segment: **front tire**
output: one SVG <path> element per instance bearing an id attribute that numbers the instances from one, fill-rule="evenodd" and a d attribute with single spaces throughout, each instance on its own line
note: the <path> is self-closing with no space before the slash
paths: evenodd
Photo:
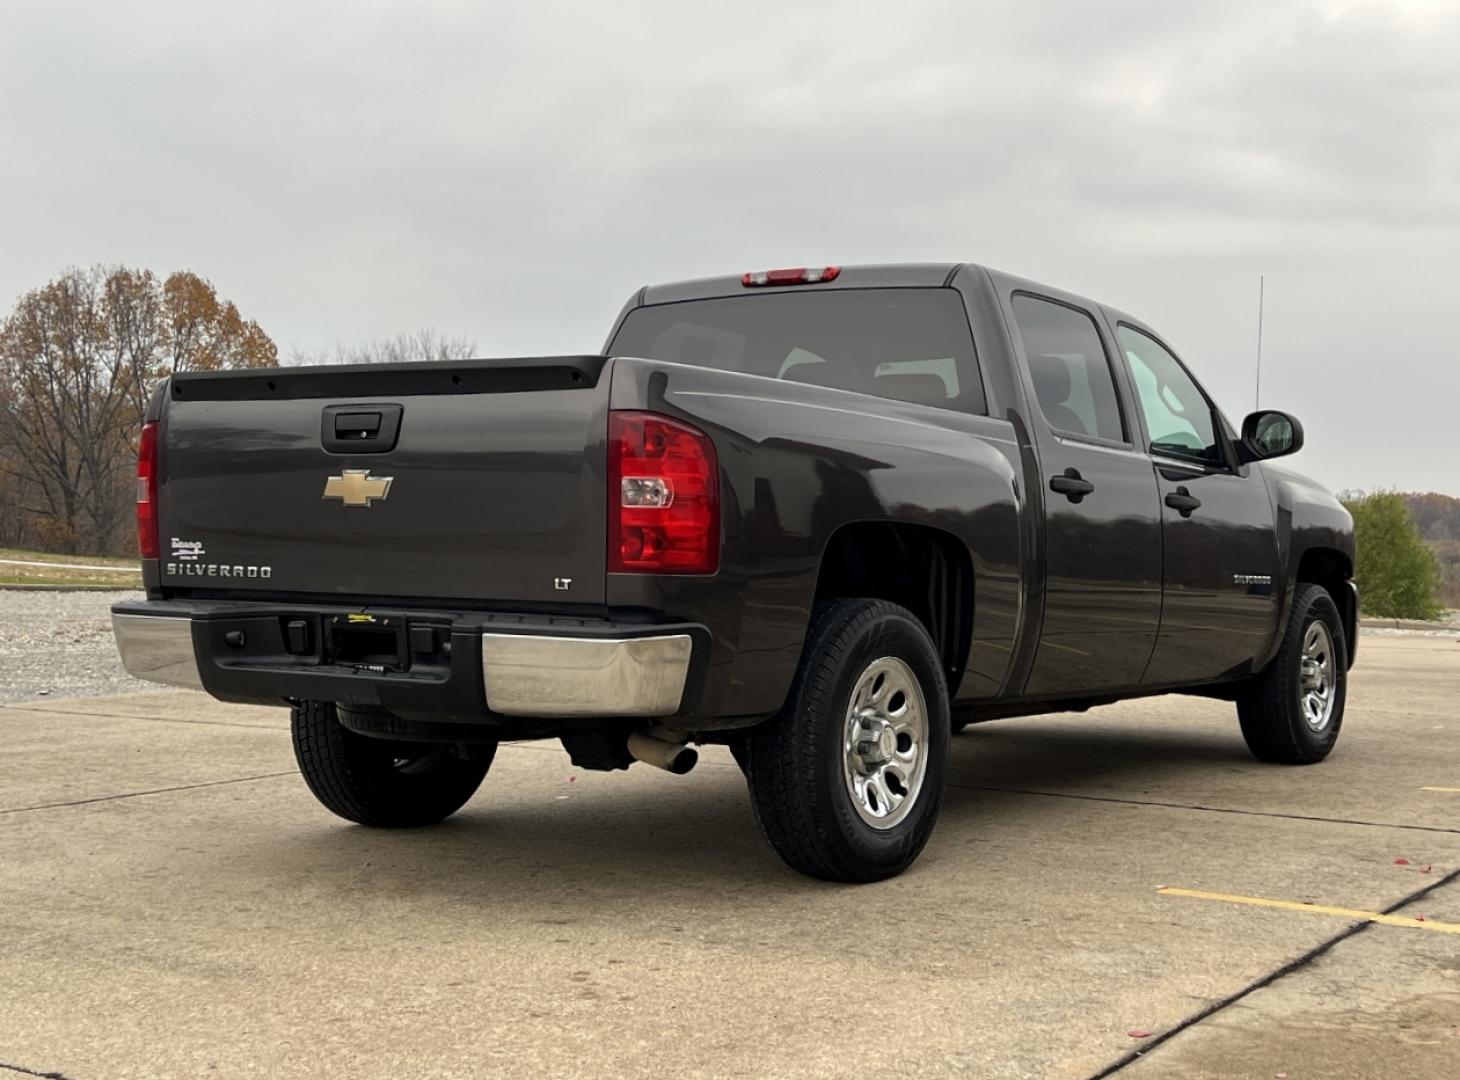
<path id="1" fill-rule="evenodd" d="M 947 691 L 938 653 L 923 625 L 907 609 L 881 600 L 839 599 L 816 605 L 796 678 L 782 712 L 750 733 L 748 781 L 756 816 L 771 847 L 795 870 L 825 880 L 859 883 L 884 879 L 902 872 L 916 859 L 931 834 L 939 810 L 951 728 Z"/>
<path id="2" fill-rule="evenodd" d="M 322 805 L 342 818 L 367 826 L 386 828 L 416 827 L 437 823 L 461 808 L 478 789 L 494 758 L 496 743 L 474 744 L 463 748 L 447 744 L 401 741 L 361 735 L 342 726 L 333 702 L 307 701 L 295 703 L 290 716 L 295 757 L 308 787 Z"/>
<path id="3" fill-rule="evenodd" d="M 1311 764 L 1324 760 L 1333 749 L 1341 728 L 1346 697 L 1348 649 L 1340 613 L 1328 592 L 1316 584 L 1298 584 L 1289 621 L 1276 657 L 1238 698 L 1238 712 L 1242 733 L 1252 754 L 1261 761 L 1289 764 Z"/>

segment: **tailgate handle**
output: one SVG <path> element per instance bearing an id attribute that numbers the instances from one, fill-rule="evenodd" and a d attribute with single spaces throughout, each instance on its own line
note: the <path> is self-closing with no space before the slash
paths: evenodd
<path id="1" fill-rule="evenodd" d="M 334 429 L 337 437 L 348 440 L 357 439 L 362 440 L 373 439 L 379 435 L 382 420 L 380 412 L 355 412 L 347 413 L 341 412 L 334 415 Z"/>
<path id="2" fill-rule="evenodd" d="M 399 436 L 403 410 L 402 405 L 369 403 L 332 405 L 324 407 L 321 422 L 321 444 L 326 451 L 342 454 L 365 454 L 384 453 L 394 449 Z"/>

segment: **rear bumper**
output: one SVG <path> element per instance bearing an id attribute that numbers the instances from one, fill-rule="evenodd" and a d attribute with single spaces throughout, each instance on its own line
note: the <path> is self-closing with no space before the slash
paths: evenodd
<path id="1" fill-rule="evenodd" d="M 123 666 L 134 677 L 167 685 L 203 690 L 223 700 L 276 705 L 287 699 L 314 699 L 377 705 L 402 716 L 468 722 L 510 718 L 667 718 L 688 707 L 698 690 L 709 649 L 709 632 L 693 624 L 618 624 L 605 620 L 474 613 L 400 612 L 368 618 L 383 625 L 395 623 L 401 644 L 401 665 L 345 662 L 331 653 L 331 625 L 367 619 L 358 609 L 295 608 L 259 603 L 156 601 L 115 605 L 112 624 Z M 291 652 L 286 628 L 301 621 L 311 626 L 309 650 Z"/>
<path id="2" fill-rule="evenodd" d="M 675 633 L 641 637 L 568 638 L 545 635 L 482 633 L 481 650 L 485 699 L 489 710 L 507 716 L 566 717 L 617 716 L 666 717 L 680 710 L 693 650 L 690 634 Z"/>
<path id="3" fill-rule="evenodd" d="M 154 616 L 114 611 L 112 615 L 113 630 L 124 669 L 136 678 L 161 684 L 199 690 L 203 689 L 193 644 L 190 618 L 186 616 Z"/>

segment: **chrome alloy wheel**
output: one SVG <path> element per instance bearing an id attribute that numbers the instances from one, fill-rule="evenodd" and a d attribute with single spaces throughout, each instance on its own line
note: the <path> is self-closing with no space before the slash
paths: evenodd
<path id="1" fill-rule="evenodd" d="M 1315 620 L 1305 631 L 1300 663 L 1299 694 L 1305 721 L 1312 731 L 1320 732 L 1326 729 L 1332 719 L 1335 701 L 1336 677 L 1334 647 L 1328 626 L 1322 620 Z"/>
<path id="2" fill-rule="evenodd" d="M 928 716 L 923 692 L 912 668 L 896 657 L 883 657 L 870 662 L 856 682 L 847 709 L 844 738 L 843 773 L 854 809 L 865 823 L 878 830 L 891 829 L 909 815 L 922 789 L 928 750 Z"/>

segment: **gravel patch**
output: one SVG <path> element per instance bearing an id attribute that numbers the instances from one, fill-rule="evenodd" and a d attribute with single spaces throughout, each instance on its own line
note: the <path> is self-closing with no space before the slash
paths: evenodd
<path id="1" fill-rule="evenodd" d="M 70 697 L 159 690 L 163 688 L 133 679 L 122 668 L 111 632 L 110 605 L 124 599 L 143 599 L 140 593 L 116 591 L 41 591 L 0 589 L 0 704 Z"/>
<path id="2" fill-rule="evenodd" d="M 1413 637 L 1448 638 L 1460 641 L 1460 625 L 1435 629 L 1394 628 L 1376 627 L 1362 627 L 1360 632 L 1364 635 Z"/>

